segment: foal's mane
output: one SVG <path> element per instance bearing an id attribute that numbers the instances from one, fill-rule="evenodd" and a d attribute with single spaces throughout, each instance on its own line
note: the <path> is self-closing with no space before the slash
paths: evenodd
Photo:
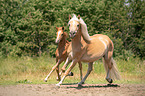
<path id="1" fill-rule="evenodd" d="M 74 13 L 72 19 L 70 19 L 70 21 L 68 23 L 71 21 L 75 20 L 79 22 L 81 26 L 81 28 L 82 36 L 86 43 L 90 43 L 91 38 L 90 37 L 88 33 L 87 26 L 81 17 L 79 20 Z"/>

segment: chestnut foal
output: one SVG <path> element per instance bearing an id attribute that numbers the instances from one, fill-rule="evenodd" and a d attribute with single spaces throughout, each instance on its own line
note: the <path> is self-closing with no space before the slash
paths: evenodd
<path id="1" fill-rule="evenodd" d="M 59 72 L 59 66 L 62 62 L 66 60 L 65 65 L 67 65 L 62 67 L 65 68 L 66 68 L 69 63 L 70 63 L 72 59 L 71 54 L 71 46 L 70 42 L 66 40 L 67 38 L 67 34 L 68 33 L 64 32 L 64 27 L 56 27 L 57 31 L 57 37 L 55 42 L 58 43 L 58 48 L 57 48 L 55 53 L 56 57 L 56 64 L 52 69 L 45 79 L 44 81 L 47 82 L 47 80 L 53 71 L 56 69 L 57 74 L 58 78 L 57 76 L 57 81 L 60 81 L 61 79 L 61 77 L 60 77 L 63 71 L 61 71 L 60 75 Z M 82 80 L 82 65 L 80 61 L 79 64 L 81 78 Z M 74 74 L 71 72 L 70 71 L 69 76 L 71 76 Z"/>

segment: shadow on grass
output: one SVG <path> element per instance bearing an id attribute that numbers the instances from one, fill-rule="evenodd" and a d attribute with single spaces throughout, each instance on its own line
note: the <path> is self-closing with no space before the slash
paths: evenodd
<path id="1" fill-rule="evenodd" d="M 88 84 L 80 85 L 77 84 L 79 83 L 71 83 L 67 84 L 63 84 L 63 85 L 79 85 L 77 86 L 69 86 L 66 88 L 74 88 L 78 89 L 89 88 L 101 88 L 114 87 L 121 87 L 117 84 L 110 84 L 102 85 L 98 85 L 94 84 L 96 85 L 92 84 Z"/>

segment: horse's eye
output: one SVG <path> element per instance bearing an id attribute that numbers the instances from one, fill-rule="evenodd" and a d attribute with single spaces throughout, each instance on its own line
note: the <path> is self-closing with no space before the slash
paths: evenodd
<path id="1" fill-rule="evenodd" d="M 60 35 L 63 36 L 63 34 Z"/>

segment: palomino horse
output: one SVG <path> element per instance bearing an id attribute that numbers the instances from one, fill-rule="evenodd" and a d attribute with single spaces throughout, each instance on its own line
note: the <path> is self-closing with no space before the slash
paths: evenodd
<path id="1" fill-rule="evenodd" d="M 77 84 L 82 85 L 85 81 L 88 76 L 91 72 L 92 70 L 93 62 L 103 57 L 104 65 L 105 69 L 107 74 L 106 79 L 110 84 L 111 82 L 112 84 L 113 80 L 118 79 L 119 81 L 120 77 L 120 76 L 116 66 L 115 61 L 114 61 L 112 56 L 113 54 L 113 50 L 114 48 L 113 43 L 109 37 L 105 35 L 100 34 L 92 35 L 94 36 L 89 36 L 86 24 L 85 23 L 82 18 L 79 17 L 81 16 L 76 17 L 76 15 L 73 15 L 73 18 L 68 22 L 70 33 L 71 34 L 69 34 L 72 39 L 72 59 L 73 57 L 72 62 L 70 66 L 66 71 L 63 77 L 59 83 L 55 85 L 60 86 L 65 78 L 72 69 L 76 64 L 76 63 L 81 61 L 84 62 L 88 62 L 88 70 L 85 76 L 81 81 L 81 82 Z"/>
<path id="2" fill-rule="evenodd" d="M 72 58 L 72 57 L 67 54 L 71 53 L 71 49 L 70 45 L 71 47 L 70 41 L 69 43 L 66 39 L 67 37 L 67 33 L 66 32 L 62 32 L 64 31 L 64 27 L 56 27 L 57 31 L 57 37 L 55 42 L 58 43 L 58 48 L 57 48 L 55 53 L 56 57 L 56 64 L 52 69 L 45 79 L 44 81 L 47 82 L 48 77 L 50 76 L 52 72 L 56 69 L 57 75 L 58 76 L 57 79 L 59 82 L 61 80 L 60 76 L 62 72 L 59 74 L 59 66 L 62 62 L 66 60 L 65 64 L 67 66 L 62 66 L 64 67 L 63 68 L 67 67 L 68 64 L 71 62 Z M 79 64 L 81 78 L 82 80 L 82 65 L 80 61 Z M 69 75 L 72 76 L 73 75 L 71 71 Z"/>

